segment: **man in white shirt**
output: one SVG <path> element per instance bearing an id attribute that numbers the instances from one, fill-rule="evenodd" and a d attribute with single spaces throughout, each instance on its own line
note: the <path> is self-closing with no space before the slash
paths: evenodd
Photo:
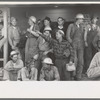
<path id="1" fill-rule="evenodd" d="M 35 60 L 35 59 L 31 61 L 27 61 L 25 64 L 25 68 L 24 66 L 20 71 L 20 73 L 18 77 L 18 82 L 19 80 L 22 81 L 36 81 L 37 79 L 38 72 L 36 68 L 35 67 L 35 62 L 34 64 Z"/>
<path id="2" fill-rule="evenodd" d="M 23 69 L 23 61 L 22 60 L 18 58 L 18 52 L 14 51 L 13 50 L 10 54 L 11 60 L 7 62 L 7 63 L 4 67 L 4 74 L 3 78 L 4 80 L 8 80 L 15 81 L 16 80 L 17 82 L 17 75 L 19 75 L 19 72 L 22 67 Z M 15 76 L 14 77 L 14 75 L 15 75 Z"/>
<path id="3" fill-rule="evenodd" d="M 87 74 L 88 78 L 99 79 L 100 79 L 100 40 L 98 40 L 97 43 L 98 51 L 94 56 L 87 71 Z"/>

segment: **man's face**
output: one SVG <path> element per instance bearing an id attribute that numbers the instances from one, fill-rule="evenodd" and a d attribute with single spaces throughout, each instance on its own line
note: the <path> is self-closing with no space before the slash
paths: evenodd
<path id="1" fill-rule="evenodd" d="M 46 68 L 50 68 L 51 65 L 49 64 L 43 63 L 43 67 Z"/>
<path id="2" fill-rule="evenodd" d="M 34 25 L 33 21 L 30 19 L 29 18 L 28 23 L 30 26 Z"/>
<path id="3" fill-rule="evenodd" d="M 96 24 L 98 20 L 97 18 L 94 18 L 92 21 L 93 24 Z"/>
<path id="4" fill-rule="evenodd" d="M 13 62 L 16 62 L 18 59 L 18 55 L 13 55 L 12 58 Z"/>
<path id="5" fill-rule="evenodd" d="M 59 32 L 56 32 L 56 39 L 59 40 L 62 36 Z"/>
<path id="6" fill-rule="evenodd" d="M 34 67 L 35 63 L 34 61 L 33 61 L 30 66 L 30 68 Z"/>
<path id="7" fill-rule="evenodd" d="M 62 18 L 58 18 L 57 23 L 58 21 L 58 25 L 63 25 L 64 24 L 64 20 Z"/>
<path id="8" fill-rule="evenodd" d="M 78 20 L 79 23 L 83 23 L 83 19 L 81 18 L 79 19 Z"/>
<path id="9" fill-rule="evenodd" d="M 17 23 L 16 19 L 13 19 L 11 22 L 12 25 L 15 26 L 17 25 Z"/>
<path id="10" fill-rule="evenodd" d="M 49 35 L 50 37 L 50 31 L 44 31 L 44 33 L 43 34 L 48 37 Z"/>
<path id="11" fill-rule="evenodd" d="M 47 26 L 51 23 L 47 20 L 44 20 L 44 25 Z"/>

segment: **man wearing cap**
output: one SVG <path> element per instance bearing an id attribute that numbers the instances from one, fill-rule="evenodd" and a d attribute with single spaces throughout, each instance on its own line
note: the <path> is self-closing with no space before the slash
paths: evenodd
<path id="1" fill-rule="evenodd" d="M 39 32 L 38 32 L 44 39 L 50 43 L 51 43 L 53 50 L 53 51 L 55 58 L 55 64 L 58 69 L 60 77 L 60 80 L 70 80 L 71 79 L 70 74 L 71 73 L 66 70 L 66 64 L 68 63 L 72 64 L 74 61 L 74 54 L 73 49 L 70 43 L 67 41 L 63 39 L 64 33 L 62 30 L 56 30 L 56 39 L 51 38 L 47 37 Z"/>
<path id="2" fill-rule="evenodd" d="M 28 22 L 30 26 L 27 30 L 27 36 L 28 36 L 25 47 L 25 62 L 26 62 L 31 59 L 31 58 L 37 54 L 38 54 L 38 36 L 39 36 L 36 31 L 37 31 L 35 28 L 36 22 L 36 18 L 34 16 L 30 16 Z"/>
<path id="3" fill-rule="evenodd" d="M 13 80 L 11 81 L 16 80 L 18 79 L 15 77 L 13 78 L 15 79 L 12 79 L 13 75 L 12 73 L 20 74 L 19 73 L 19 71 L 22 67 L 23 69 L 23 61 L 22 60 L 18 58 L 18 52 L 14 51 L 13 50 L 10 54 L 11 60 L 7 62 L 7 63 L 4 67 L 4 75 L 3 79 L 6 80 Z"/>
<path id="4" fill-rule="evenodd" d="M 88 78 L 95 80 L 99 80 L 98 79 L 100 80 L 100 40 L 98 40 L 97 43 L 98 51 L 94 56 L 91 62 L 87 71 L 87 74 Z"/>
<path id="5" fill-rule="evenodd" d="M 39 47 L 40 54 L 41 52 L 42 54 L 42 58 L 44 54 L 45 57 L 51 50 L 51 45 L 46 41 L 45 40 L 43 37 L 39 36 L 38 41 L 39 45 L 38 43 Z M 43 33 L 46 37 L 51 38 L 51 31 L 52 29 L 48 27 L 49 28 L 45 28 Z"/>
<path id="6" fill-rule="evenodd" d="M 85 53 L 86 58 L 85 56 L 86 60 L 85 58 L 86 62 L 85 60 L 86 65 L 85 66 L 86 72 L 88 68 L 93 57 L 97 51 L 97 42 L 100 38 L 100 28 L 97 24 L 98 18 L 97 16 L 92 16 L 91 18 L 91 22 L 89 26 L 91 26 L 86 28 L 86 32 L 85 35 L 86 33 L 85 38 L 85 42 L 86 46 Z"/>
<path id="7" fill-rule="evenodd" d="M 75 56 L 76 68 L 76 75 L 75 79 L 77 80 L 81 80 L 81 77 L 83 69 L 84 62 L 83 58 L 84 52 L 84 42 L 85 44 L 84 39 L 84 29 L 82 24 L 83 22 L 84 17 L 83 14 L 78 14 L 76 15 L 76 19 L 75 23 L 69 25 L 67 30 L 66 37 L 68 41 L 72 44 L 75 52 L 76 58 Z"/>
<path id="8" fill-rule="evenodd" d="M 28 61 L 25 63 L 25 67 L 24 67 L 20 70 L 20 74 L 18 76 L 18 82 L 19 80 L 22 81 L 36 81 L 37 79 L 38 72 L 36 68 L 34 66 L 35 62 L 35 58 L 34 60 Z"/>
<path id="9" fill-rule="evenodd" d="M 66 39 L 66 34 L 67 28 L 65 26 L 65 19 L 62 17 L 58 17 L 57 19 L 57 23 L 56 27 L 53 28 L 53 32 L 52 34 L 55 39 L 55 32 L 54 31 L 57 29 L 62 30 L 64 33 L 64 39 Z"/>
<path id="10" fill-rule="evenodd" d="M 17 50 L 15 51 L 19 52 L 20 55 L 19 48 L 17 46 L 20 40 L 20 34 L 21 32 L 18 26 L 17 25 L 17 19 L 15 17 L 11 17 L 11 24 L 8 30 L 8 40 L 12 50 Z M 19 57 L 21 58 L 21 54 Z"/>
<path id="11" fill-rule="evenodd" d="M 41 70 L 40 77 L 40 81 L 59 81 L 60 79 L 59 75 L 58 70 L 54 65 L 53 67 L 53 63 L 51 59 L 49 58 L 45 58 L 43 61 L 43 66 Z"/>
<path id="12" fill-rule="evenodd" d="M 40 75 L 41 66 L 42 68 L 41 64 L 42 60 L 46 57 L 47 57 L 50 52 L 52 52 L 51 46 L 50 43 L 49 43 L 46 41 L 45 40 L 43 37 L 39 36 L 38 41 L 39 55 L 38 61 L 39 65 L 38 68 L 39 66 L 38 70 Z M 50 37 L 51 39 L 51 30 L 53 30 L 49 27 L 46 27 L 43 32 L 43 33 L 46 37 Z M 38 77 L 39 77 L 39 76 L 38 75 Z"/>

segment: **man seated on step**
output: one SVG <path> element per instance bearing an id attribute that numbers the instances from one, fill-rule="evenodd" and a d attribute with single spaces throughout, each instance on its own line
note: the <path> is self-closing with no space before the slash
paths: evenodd
<path id="1" fill-rule="evenodd" d="M 59 81 L 60 79 L 59 73 L 57 67 L 53 66 L 53 63 L 51 59 L 50 58 L 46 58 L 43 60 L 43 64 L 40 75 L 40 81 Z"/>
<path id="2" fill-rule="evenodd" d="M 37 59 L 33 59 L 29 61 L 28 60 L 25 64 L 25 68 L 24 66 L 20 71 L 20 73 L 18 77 L 18 81 L 36 81 L 37 79 L 38 72 L 36 67 L 35 69 L 35 60 Z"/>
<path id="3" fill-rule="evenodd" d="M 10 54 L 11 60 L 7 62 L 7 63 L 4 67 L 4 73 L 3 80 L 17 81 L 17 76 L 19 73 L 21 68 L 23 68 L 23 61 L 22 60 L 18 58 L 18 54 L 20 54 L 16 51 L 12 51 Z"/>
<path id="4" fill-rule="evenodd" d="M 94 56 L 87 71 L 87 74 L 88 78 L 93 79 L 99 79 L 100 81 L 100 38 L 97 42 L 98 51 Z"/>

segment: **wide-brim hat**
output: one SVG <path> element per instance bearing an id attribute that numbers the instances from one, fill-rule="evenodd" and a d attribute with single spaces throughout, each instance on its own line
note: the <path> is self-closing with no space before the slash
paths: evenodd
<path id="1" fill-rule="evenodd" d="M 33 21 L 35 24 L 36 22 L 37 21 L 35 16 L 30 16 L 29 19 Z"/>
<path id="2" fill-rule="evenodd" d="M 17 55 L 20 54 L 16 51 L 11 51 L 10 56 L 12 57 L 13 55 Z"/>

